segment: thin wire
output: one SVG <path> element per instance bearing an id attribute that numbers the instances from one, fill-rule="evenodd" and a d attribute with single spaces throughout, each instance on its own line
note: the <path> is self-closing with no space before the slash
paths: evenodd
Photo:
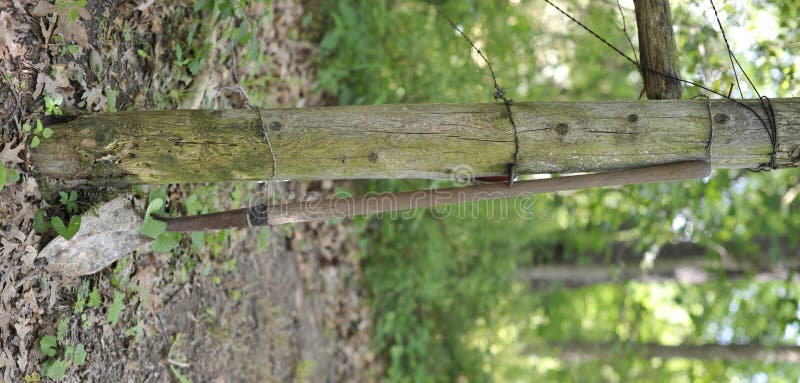
<path id="1" fill-rule="evenodd" d="M 442 10 L 434 0 L 429 0 L 429 2 L 435 9 L 440 16 L 447 20 L 451 27 L 459 33 L 464 39 L 477 53 L 486 64 L 490 73 L 494 88 L 494 100 L 501 101 L 505 105 L 507 114 L 513 130 L 515 147 L 513 157 L 513 163 L 509 164 L 508 173 L 508 183 L 512 187 L 517 177 L 517 168 L 519 160 L 520 147 L 516 123 L 513 118 L 511 107 L 514 101 L 507 98 L 504 89 L 499 86 L 495 72 L 490 60 L 486 57 L 484 53 L 466 34 L 462 29 L 458 27 L 452 19 L 446 14 Z"/>
<path id="2" fill-rule="evenodd" d="M 270 180 L 274 180 L 276 176 L 277 172 L 277 162 L 275 153 L 269 137 L 269 133 L 267 128 L 265 128 L 262 117 L 260 108 L 255 108 L 259 119 L 259 124 L 261 128 L 262 134 L 268 146 L 272 161 L 272 174 Z"/>
<path id="3" fill-rule="evenodd" d="M 617 53 L 642 70 L 657 74 L 666 78 L 682 82 L 696 87 L 717 95 L 731 101 L 740 106 L 745 108 L 755 115 L 766 131 L 769 137 L 772 149 L 769 162 L 760 164 L 755 171 L 761 171 L 777 168 L 777 128 L 774 115 L 774 111 L 769 100 L 766 96 L 762 96 L 754 89 L 759 98 L 761 106 L 767 116 L 767 121 L 751 106 L 743 103 L 726 95 L 695 82 L 664 73 L 639 64 L 633 59 L 584 24 L 549 0 L 545 0 L 549 5 L 553 7 L 566 17 L 577 24 L 587 32 L 591 34 Z M 729 52 L 735 62 L 741 67 L 736 57 Z M 753 87 L 752 82 L 743 70 L 742 71 L 747 79 Z"/>
<path id="4" fill-rule="evenodd" d="M 736 68 L 736 66 L 734 63 L 734 56 L 731 49 L 727 39 L 726 34 L 723 27 L 713 0 L 709 0 L 711 5 L 718 25 L 722 34 L 727 50 L 728 56 L 734 76 L 737 87 L 740 93 L 740 97 L 745 97 L 741 87 Z"/>
<path id="5" fill-rule="evenodd" d="M 638 57 L 639 56 L 634 45 L 633 44 L 632 40 L 628 33 L 625 16 L 619 0 L 617 0 L 617 4 L 620 16 L 621 16 L 622 22 L 622 26 L 623 32 L 632 50 L 634 58 Z M 637 66 L 639 65 L 637 59 Z"/>
<path id="6" fill-rule="evenodd" d="M 763 110 L 765 111 L 767 119 L 767 124 L 762 123 L 769 137 L 772 151 L 771 152 L 769 162 L 760 164 L 757 169 L 749 169 L 752 171 L 763 171 L 777 168 L 777 148 L 778 144 L 777 135 L 777 125 L 774 110 L 768 97 L 760 94 L 755 85 L 741 65 L 731 49 L 723 26 L 720 19 L 715 5 L 713 0 L 709 0 L 713 10 L 725 44 L 735 77 L 737 86 L 739 87 L 740 97 L 744 97 L 737 75 L 736 66 L 739 68 L 750 86 L 756 94 L 760 101 Z"/>

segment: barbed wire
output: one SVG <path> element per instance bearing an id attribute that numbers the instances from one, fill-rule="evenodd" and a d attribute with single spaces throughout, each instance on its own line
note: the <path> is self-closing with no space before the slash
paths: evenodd
<path id="1" fill-rule="evenodd" d="M 755 86 L 739 63 L 732 51 L 725 35 L 724 30 L 718 14 L 714 5 L 713 0 L 709 0 L 715 13 L 715 17 L 722 32 L 728 53 L 730 59 L 737 64 L 744 75 L 757 95 L 760 103 L 761 108 L 766 117 L 766 121 L 753 107 L 703 85 L 695 81 L 687 80 L 677 76 L 664 73 L 640 64 L 637 60 L 633 59 L 590 28 L 582 22 L 565 11 L 556 5 L 550 0 L 543 0 L 548 4 L 592 35 L 618 54 L 637 67 L 640 71 L 644 70 L 666 78 L 684 83 L 704 90 L 727 99 L 748 110 L 755 115 L 765 130 L 769 138 L 771 147 L 770 160 L 765 163 L 761 163 L 754 171 L 761 171 L 775 169 L 777 168 L 777 149 L 778 145 L 777 132 L 777 127 L 774 110 L 768 97 L 762 95 L 757 91 Z M 740 87 L 740 96 L 744 97 L 743 95 Z"/>
<path id="2" fill-rule="evenodd" d="M 751 112 L 759 121 L 764 128 L 769 138 L 771 149 L 769 161 L 758 165 L 759 166 L 751 171 L 763 171 L 777 168 L 777 150 L 778 146 L 777 127 L 774 110 L 768 97 L 761 95 L 753 82 L 747 74 L 732 51 L 713 0 L 709 0 L 724 41 L 734 74 L 736 85 L 739 89 L 740 97 L 744 97 L 736 70 L 737 66 L 741 71 L 758 98 L 762 111 L 766 117 L 766 121 L 754 107 L 730 97 L 731 90 L 727 95 L 710 88 L 698 82 L 685 79 L 678 76 L 662 72 L 641 64 L 638 60 L 629 56 L 579 20 L 549 0 L 545 0 L 545 2 L 628 61 L 636 67 L 640 72 L 646 71 L 668 79 L 680 82 L 703 90 L 729 100 Z M 490 73 L 494 88 L 494 99 L 502 102 L 506 107 L 509 119 L 514 130 L 515 153 L 513 163 L 509 164 L 508 174 L 509 184 L 513 185 L 519 160 L 519 142 L 516 124 L 513 118 L 511 107 L 513 101 L 507 98 L 504 89 L 499 86 L 494 68 L 485 54 L 465 32 L 446 14 L 442 10 L 434 0 L 428 0 L 440 16 L 447 20 L 454 30 L 458 32 L 486 64 Z M 623 30 L 635 56 L 637 52 L 627 31 L 627 26 L 621 6 L 617 0 L 619 12 L 622 17 Z"/>
<path id="3" fill-rule="evenodd" d="M 481 59 L 485 62 L 490 73 L 494 89 L 494 100 L 502 102 L 505 106 L 510 123 L 513 130 L 514 142 L 514 146 L 513 162 L 507 165 L 507 174 L 509 186 L 513 186 L 517 178 L 517 170 L 519 162 L 519 141 L 517 127 L 513 116 L 511 107 L 514 101 L 506 97 L 506 92 L 498 83 L 496 74 L 490 61 L 484 53 L 466 33 L 444 12 L 434 0 L 428 0 L 430 4 L 434 7 L 437 13 L 447 21 L 457 33 L 459 33 L 468 44 L 474 49 Z"/>

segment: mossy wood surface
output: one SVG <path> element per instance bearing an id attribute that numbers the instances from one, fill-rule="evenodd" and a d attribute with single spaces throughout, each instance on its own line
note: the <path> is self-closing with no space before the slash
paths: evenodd
<path id="1" fill-rule="evenodd" d="M 393 105 L 264 110 L 205 110 L 137 111 L 79 117 L 67 123 L 51 126 L 55 133 L 33 152 L 32 162 L 39 174 L 71 183 L 90 182 L 96 184 L 167 183 L 285 179 L 410 178 L 447 178 L 457 176 L 491 176 L 504 174 L 514 154 L 514 135 L 504 105 L 497 103 L 474 104 Z M 662 100 L 658 101 L 557 102 L 516 103 L 511 107 L 520 143 L 519 173 L 564 173 L 600 171 L 690 160 L 707 160 L 716 168 L 753 168 L 769 160 L 771 142 L 755 114 L 729 100 Z M 800 153 L 800 99 L 772 99 L 778 126 L 778 166 L 792 167 Z M 276 159 L 273 177 L 273 159 L 263 133 L 267 131 Z M 745 101 L 752 106 L 764 117 L 757 101 Z"/>

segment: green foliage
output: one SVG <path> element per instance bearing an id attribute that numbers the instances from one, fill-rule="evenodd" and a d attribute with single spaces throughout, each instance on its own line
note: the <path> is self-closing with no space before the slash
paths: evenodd
<path id="1" fill-rule="evenodd" d="M 77 212 L 77 191 L 72 191 L 69 193 L 63 192 L 59 192 L 60 200 L 61 204 L 64 205 L 68 213 L 72 214 Z"/>
<path id="2" fill-rule="evenodd" d="M 167 225 L 165 222 L 156 219 L 151 216 L 154 213 L 163 211 L 164 205 L 164 200 L 160 198 L 154 198 L 148 205 L 146 210 L 144 219 L 142 225 L 139 229 L 139 233 L 155 239 L 166 231 Z"/>
<path id="3" fill-rule="evenodd" d="M 55 356 L 57 343 L 56 338 L 50 335 L 45 335 L 40 341 L 40 350 L 46 355 L 51 357 Z"/>
<path id="4" fill-rule="evenodd" d="M 537 291 L 512 283 L 516 266 L 593 264 L 612 269 L 623 248 L 646 270 L 645 253 L 655 254 L 672 243 L 691 243 L 708 255 L 711 264 L 720 264 L 726 257 L 754 265 L 774 264 L 790 258 L 798 246 L 797 174 L 789 171 L 752 174 L 744 171 L 717 171 L 708 180 L 542 195 L 533 200 L 533 216 L 489 217 L 490 207 L 479 207 L 479 219 L 446 218 L 430 210 L 402 219 L 374 217 L 355 222 L 366 227 L 361 258 L 364 282 L 372 297 L 376 349 L 387 363 L 387 381 L 531 381 L 748 381 L 765 372 L 771 381 L 794 375 L 796 368 L 779 364 L 684 360 L 653 360 L 630 354 L 624 344 L 639 342 L 714 344 L 722 334 L 732 330 L 735 343 L 797 344 L 797 288 L 787 282 L 728 281 L 724 272 L 716 270 L 718 283 L 695 286 L 622 284 L 594 286 L 571 291 L 554 288 Z M 319 90 L 336 98 L 342 104 L 491 101 L 492 90 L 488 72 L 463 41 L 426 1 L 328 1 L 322 2 L 319 14 L 329 16 L 326 33 L 320 44 Z M 499 83 L 514 100 L 576 100 L 622 98 L 636 99 L 642 86 L 636 68 L 543 4 L 528 2 L 475 2 L 441 1 L 442 9 L 483 48 L 497 72 Z M 791 45 L 798 40 L 798 7 L 792 1 L 756 2 L 722 4 L 723 22 L 753 39 L 735 38 L 732 46 L 762 93 L 772 97 L 795 96 L 800 73 Z M 676 4 L 673 17 L 684 76 L 725 93 L 734 80 L 717 26 L 708 22 L 708 5 Z M 564 1 L 565 8 L 620 48 L 629 51 L 617 7 Z M 547 354 L 549 343 L 572 340 L 615 342 L 613 362 L 569 363 Z M 372 190 L 387 191 L 430 187 L 423 183 L 380 182 Z M 629 35 L 636 37 L 635 16 L 626 8 Z M 701 93 L 695 88 L 686 88 L 684 99 Z M 744 85 L 746 97 L 754 92 Z"/>
<path id="5" fill-rule="evenodd" d="M 501 296 L 509 292 L 516 260 L 513 256 L 499 257 L 494 254 L 499 249 L 503 255 L 519 251 L 522 243 L 515 238 L 509 238 L 504 243 L 504 235 L 510 229 L 497 225 L 486 226 L 484 220 L 502 213 L 502 206 L 488 203 L 470 204 L 465 211 L 471 214 L 446 216 L 446 211 L 420 211 L 370 222 L 367 233 L 372 240 L 367 243 L 362 261 L 365 282 L 373 297 L 372 305 L 375 318 L 375 346 L 377 351 L 385 354 L 389 360 L 388 381 L 452 381 L 463 375 L 479 380 L 487 379 L 481 361 L 483 351 L 470 345 L 464 335 L 472 331 L 478 319 L 489 320 L 495 301 L 486 298 Z M 379 182 L 374 186 L 382 190 L 399 187 L 395 182 Z"/>
<path id="6" fill-rule="evenodd" d="M 116 325 L 119 320 L 120 314 L 124 303 L 125 295 L 124 293 L 114 289 L 113 296 L 113 300 L 111 304 L 108 309 L 107 320 L 112 326 L 116 326 Z"/>
<path id="7" fill-rule="evenodd" d="M 142 225 L 139 229 L 140 233 L 154 239 L 152 246 L 153 251 L 160 252 L 168 252 L 178 247 L 180 240 L 180 234 L 175 232 L 166 232 L 167 226 L 166 222 L 154 218 L 152 214 L 157 214 L 164 213 L 165 202 L 166 194 L 160 189 L 151 193 L 150 198 Z"/>
<path id="8" fill-rule="evenodd" d="M 66 23 L 71 23 L 77 21 L 79 17 L 81 11 L 87 4 L 88 0 L 56 0 L 55 3 L 56 8 L 60 14 L 66 14 Z"/>
<path id="9" fill-rule="evenodd" d="M 84 365 L 87 357 L 87 353 L 83 344 L 79 343 L 75 345 L 68 343 L 66 339 L 66 335 L 70 322 L 70 317 L 64 317 L 57 323 L 57 336 L 47 335 L 43 336 L 39 343 L 41 352 L 48 358 L 42 364 L 42 375 L 51 379 L 56 380 L 62 379 L 71 365 L 75 364 L 75 366 L 80 367 Z M 34 375 L 30 375 L 32 381 L 36 381 Z M 60 353 L 61 357 L 57 357 Z"/>
<path id="10" fill-rule="evenodd" d="M 63 97 L 59 94 L 49 95 L 45 94 L 43 100 L 44 98 L 45 110 L 45 115 L 48 116 L 53 115 L 58 116 L 62 115 L 62 110 L 59 108 L 63 101 Z M 37 130 L 40 124 L 37 122 Z"/>
<path id="11" fill-rule="evenodd" d="M 95 309 L 99 307 L 101 302 L 101 297 L 98 290 L 96 286 L 95 286 L 89 294 L 89 299 L 87 305 L 88 307 L 93 308 Z"/>
<path id="12" fill-rule="evenodd" d="M 45 128 L 42 123 L 41 120 L 37 119 L 35 124 L 35 128 L 33 128 L 27 123 L 23 123 L 23 131 L 31 136 L 31 148 L 35 148 L 39 146 L 42 139 L 50 138 L 52 136 L 53 132 L 51 128 Z M 47 100 L 50 98 L 46 97 L 44 98 Z M 60 115 L 60 109 L 59 112 Z"/>
<path id="13" fill-rule="evenodd" d="M 176 362 L 181 364 L 186 362 L 184 358 L 177 355 L 176 347 L 180 344 L 183 335 L 182 333 L 178 333 L 170 346 L 167 357 L 168 361 L 170 361 L 170 369 L 173 374 L 177 380 L 181 383 L 190 383 L 193 381 L 187 377 L 175 366 Z"/>
<path id="14" fill-rule="evenodd" d="M 53 217 L 50 221 L 50 225 L 57 233 L 63 237 L 68 240 L 72 238 L 78 231 L 80 227 L 81 219 L 81 215 L 75 215 L 70 217 L 69 224 L 65 226 L 63 222 L 60 217 Z"/>
<path id="15" fill-rule="evenodd" d="M 84 365 L 86 361 L 87 355 L 88 355 L 84 347 L 84 345 L 79 343 L 76 347 L 75 349 L 73 362 L 74 362 L 76 366 L 80 367 Z"/>

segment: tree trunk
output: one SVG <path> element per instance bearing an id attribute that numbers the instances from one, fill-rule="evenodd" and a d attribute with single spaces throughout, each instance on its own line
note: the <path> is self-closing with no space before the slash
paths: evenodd
<path id="1" fill-rule="evenodd" d="M 90 182 L 96 185 L 229 181 L 236 180 L 389 178 L 443 178 L 504 175 L 514 157 L 515 139 L 504 104 L 393 105 L 267 110 L 202 110 L 140 111 L 84 116 L 52 127 L 55 133 L 32 152 L 32 163 L 41 175 L 74 184 Z M 520 173 L 569 173 L 618 169 L 681 161 L 706 160 L 715 168 L 753 168 L 769 160 L 771 148 L 769 138 L 755 113 L 729 100 L 665 100 L 641 102 L 619 101 L 566 103 L 560 102 L 517 103 L 511 107 L 519 139 L 519 161 L 517 168 Z M 800 154 L 800 99 L 772 99 L 780 141 L 777 160 L 780 167 L 792 167 Z M 758 101 L 741 101 L 762 113 Z"/>
<path id="2" fill-rule="evenodd" d="M 785 280 L 791 271 L 800 269 L 800 255 L 797 250 L 789 251 L 784 259 L 775 263 L 765 263 L 763 258 L 753 258 L 749 261 L 732 254 L 728 254 L 718 261 L 711 261 L 703 248 L 688 244 L 664 246 L 650 269 L 644 270 L 640 267 L 641 256 L 624 256 L 620 263 L 602 263 L 598 262 L 589 264 L 559 263 L 548 263 L 525 267 L 518 270 L 517 280 L 535 289 L 556 286 L 575 288 L 601 283 L 634 281 L 641 282 L 674 282 L 688 284 L 710 283 L 718 277 L 718 272 L 723 272 L 727 278 L 739 278 L 749 275 L 760 281 Z"/>
<path id="3" fill-rule="evenodd" d="M 647 99 L 679 99 L 681 95 L 681 82 L 676 79 L 680 77 L 680 69 L 677 50 L 673 31 L 669 4 L 669 0 L 635 0 L 634 2 L 638 31 L 640 55 L 640 70 L 643 80 Z M 670 76 L 665 78 L 662 74 Z"/>
<path id="4" fill-rule="evenodd" d="M 755 343 L 743 345 L 685 345 L 670 346 L 652 343 L 640 344 L 634 343 L 590 342 L 569 341 L 571 342 L 551 342 L 547 354 L 556 354 L 565 359 L 576 362 L 612 359 L 625 352 L 644 358 L 713 360 L 748 361 L 756 360 L 789 363 L 795 363 L 800 362 L 800 346 L 767 346 Z M 535 354 L 540 350 L 533 350 Z"/>

